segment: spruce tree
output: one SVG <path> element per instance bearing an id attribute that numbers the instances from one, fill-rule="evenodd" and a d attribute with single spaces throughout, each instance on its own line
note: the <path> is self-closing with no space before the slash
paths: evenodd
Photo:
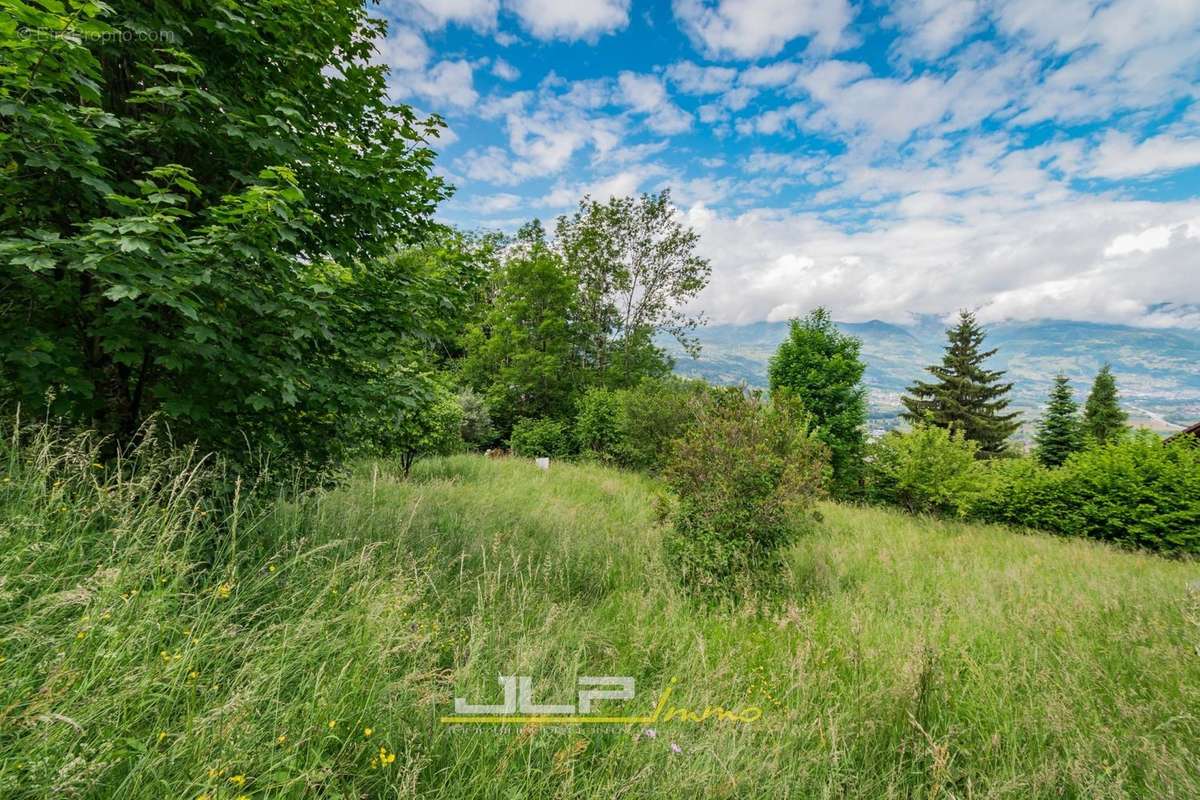
<path id="1" fill-rule="evenodd" d="M 1060 467 L 1070 454 L 1082 449 L 1082 430 L 1078 412 L 1079 408 L 1067 377 L 1060 374 L 1055 377 L 1046 411 L 1038 423 L 1035 439 L 1037 459 L 1044 465 L 1050 467 Z"/>
<path id="2" fill-rule="evenodd" d="M 906 410 L 900 414 L 906 421 L 962 431 L 966 438 L 979 443 L 979 457 L 994 457 L 1004 452 L 1007 438 L 1019 427 L 1018 413 L 1005 411 L 1009 404 L 1008 394 L 1013 384 L 999 382 L 1005 372 L 985 369 L 982 364 L 997 350 L 980 351 L 986 334 L 971 312 L 962 310 L 957 325 L 947 331 L 948 341 L 942 363 L 926 368 L 937 380 L 933 382 L 916 381 L 902 400 Z"/>
<path id="3" fill-rule="evenodd" d="M 1083 430 L 1088 440 L 1100 445 L 1116 440 L 1122 435 L 1126 428 L 1127 414 L 1120 408 L 1116 383 L 1109 364 L 1105 364 L 1097 375 L 1085 404 Z"/>

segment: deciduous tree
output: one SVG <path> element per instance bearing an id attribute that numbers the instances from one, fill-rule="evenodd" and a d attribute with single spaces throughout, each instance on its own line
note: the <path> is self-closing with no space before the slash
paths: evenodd
<path id="1" fill-rule="evenodd" d="M 387 100 L 386 69 L 373 61 L 386 27 L 359 2 L 283 3 L 248 0 L 236 3 L 45 2 L 7 1 L 0 27 L 0 393 L 126 438 L 153 412 L 168 420 L 175 434 L 213 448 L 261 447 L 330 456 L 350 420 L 398 394 L 416 395 L 418 373 L 395 369 L 394 356 L 420 343 L 445 307 L 442 286 L 410 261 L 380 259 L 398 246 L 426 239 L 433 228 L 430 215 L 449 190 L 431 171 L 440 122 Z"/>
<path id="2" fill-rule="evenodd" d="M 558 218 L 555 242 L 579 284 L 578 306 L 584 370 L 599 377 L 610 387 L 634 386 L 643 377 L 670 372 L 670 361 L 653 340 L 658 333 L 673 336 L 692 353 L 698 348 L 690 333 L 702 320 L 685 309 L 686 304 L 705 287 L 711 272 L 709 262 L 695 253 L 699 235 L 681 222 L 667 191 L 635 197 L 614 197 L 603 203 L 586 197 L 572 216 Z"/>
<path id="3" fill-rule="evenodd" d="M 826 308 L 817 308 L 804 319 L 792 319 L 788 338 L 779 347 L 769 364 L 768 377 L 772 395 L 789 391 L 811 415 L 818 437 L 828 445 L 831 451 L 834 493 L 841 496 L 853 495 L 859 491 L 862 473 L 866 418 L 866 391 L 862 383 L 865 366 L 860 357 L 861 341 L 838 330 Z"/>

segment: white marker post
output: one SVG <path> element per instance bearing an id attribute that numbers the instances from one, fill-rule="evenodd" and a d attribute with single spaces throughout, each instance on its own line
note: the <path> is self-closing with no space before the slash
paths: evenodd
<path id="1" fill-rule="evenodd" d="M 537 457 L 536 462 L 538 467 L 543 470 L 548 470 L 550 465 L 550 461 L 549 457 Z"/>

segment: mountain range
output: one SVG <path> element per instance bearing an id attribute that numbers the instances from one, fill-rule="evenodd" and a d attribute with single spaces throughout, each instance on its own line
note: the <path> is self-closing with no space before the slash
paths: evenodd
<path id="1" fill-rule="evenodd" d="M 1027 440 L 1056 373 L 1069 377 L 1081 405 L 1097 370 L 1109 362 L 1117 379 L 1123 405 L 1133 424 L 1167 433 L 1200 420 L 1200 330 L 1180 328 L 1150 329 L 1111 324 L 1058 320 L 1007 321 L 988 325 L 985 347 L 998 349 L 987 367 L 1006 370 L 1005 380 L 1013 382 L 1012 408 L 1021 412 L 1024 423 L 1020 436 Z M 840 330 L 861 339 L 872 430 L 885 430 L 897 425 L 901 394 L 916 379 L 928 376 L 924 367 L 941 361 L 947 323 L 941 316 L 914 316 L 908 325 L 873 320 L 859 323 L 837 323 Z M 787 321 L 707 326 L 696 333 L 701 346 L 700 358 L 692 359 L 675 344 L 669 348 L 676 359 L 676 373 L 725 384 L 744 383 L 753 387 L 766 387 L 768 361 L 788 332 Z"/>

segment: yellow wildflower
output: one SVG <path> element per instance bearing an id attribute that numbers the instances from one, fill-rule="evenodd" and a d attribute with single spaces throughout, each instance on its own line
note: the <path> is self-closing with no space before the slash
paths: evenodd
<path id="1" fill-rule="evenodd" d="M 230 596 L 232 589 L 231 585 L 227 582 L 222 582 L 217 588 L 216 592 L 219 598 L 224 599 Z"/>
<path id="2" fill-rule="evenodd" d="M 77 632 L 76 637 L 77 640 L 83 640 L 87 635 L 87 630 L 81 630 Z"/>
<path id="3" fill-rule="evenodd" d="M 277 743 L 281 744 L 285 743 L 287 739 L 287 735 L 286 734 L 282 734 L 277 737 Z"/>
<path id="4" fill-rule="evenodd" d="M 337 724 L 337 720 L 331 719 L 328 723 L 328 728 L 332 730 L 336 728 L 338 723 Z"/>
<path id="5" fill-rule="evenodd" d="M 373 735 L 373 729 L 369 727 L 365 727 L 363 732 L 365 737 L 369 737 Z"/>
<path id="6" fill-rule="evenodd" d="M 268 572 L 274 573 L 276 570 L 276 565 L 274 564 L 270 564 L 268 568 Z"/>
<path id="7" fill-rule="evenodd" d="M 238 774 L 230 777 L 229 782 L 239 787 L 239 788 L 245 785 L 246 781 L 246 777 L 242 774 Z"/>

